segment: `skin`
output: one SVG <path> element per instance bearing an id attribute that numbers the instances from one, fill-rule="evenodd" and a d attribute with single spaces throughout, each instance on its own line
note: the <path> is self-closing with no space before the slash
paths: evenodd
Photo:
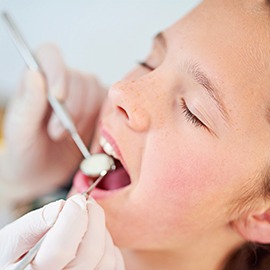
<path id="1" fill-rule="evenodd" d="M 116 243 L 122 250 L 128 270 L 137 269 L 158 269 L 213 270 L 221 269 L 223 261 L 231 251 L 242 244 L 245 240 L 233 225 L 249 211 L 247 207 L 233 211 L 246 192 L 262 180 L 258 177 L 269 161 L 270 135 L 270 128 L 268 116 L 268 109 L 270 97 L 269 68 L 269 19 L 267 6 L 260 1 L 248 0 L 229 1 L 225 0 L 206 0 L 190 13 L 163 32 L 166 46 L 163 39 L 157 38 L 146 63 L 150 67 L 138 66 L 121 81 L 112 86 L 102 112 L 100 130 L 105 130 L 116 141 L 131 179 L 132 184 L 97 202 L 105 209 L 108 228 Z M 195 63 L 196 68 L 202 71 L 217 89 L 215 93 L 223 103 L 219 107 L 191 72 L 190 63 Z M 199 121 L 192 119 L 183 106 L 183 101 Z M 94 143 L 92 151 L 99 147 Z M 222 105 L 226 112 L 219 111 Z"/>

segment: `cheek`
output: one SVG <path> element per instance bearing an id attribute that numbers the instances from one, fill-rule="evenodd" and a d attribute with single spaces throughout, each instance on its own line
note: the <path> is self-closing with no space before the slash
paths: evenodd
<path id="1" fill-rule="evenodd" d="M 168 191 L 171 195 L 185 190 L 188 191 L 196 190 L 201 191 L 207 186 L 212 184 L 213 179 L 217 177 L 218 173 L 216 169 L 217 168 L 216 163 L 213 163 L 214 159 L 208 151 L 208 153 L 204 153 L 197 150 L 185 147 L 178 149 L 174 148 L 170 150 L 168 146 L 163 146 L 167 148 L 160 152 L 160 150 L 149 152 L 143 162 L 142 170 L 149 180 L 149 185 L 156 188 L 154 189 Z M 159 154 L 163 152 L 166 153 L 166 156 Z"/>
<path id="2" fill-rule="evenodd" d="M 170 147 L 166 144 L 163 145 L 159 143 L 159 147 L 149 146 L 150 151 L 145 151 L 144 159 L 142 163 L 141 174 L 137 189 L 140 199 L 144 205 L 148 205 L 155 212 L 162 213 L 162 217 L 166 216 L 167 224 L 170 222 L 172 226 L 191 226 L 191 224 L 202 226 L 202 218 L 207 222 L 218 217 L 219 208 L 224 208 L 229 199 L 227 195 L 230 185 L 227 180 L 229 176 L 226 172 L 230 170 L 222 165 L 224 158 L 220 155 L 218 157 L 206 147 L 198 147 L 196 144 L 189 148 L 187 143 L 184 147 Z M 160 154 L 166 152 L 166 156 Z"/>

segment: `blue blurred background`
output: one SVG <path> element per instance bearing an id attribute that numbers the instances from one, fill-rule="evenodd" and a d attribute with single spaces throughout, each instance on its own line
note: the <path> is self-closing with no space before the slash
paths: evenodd
<path id="1" fill-rule="evenodd" d="M 139 61 L 144 59 L 151 46 L 151 40 L 156 33 L 170 25 L 200 2 L 199 0 L 104 0 L 0 0 L 0 11 L 6 10 L 10 13 L 33 50 L 42 44 L 48 42 L 57 44 L 62 51 L 68 65 L 72 67 L 96 74 L 105 84 L 109 85 L 118 80 Z M 18 82 L 22 71 L 25 67 L 24 63 L 11 42 L 2 23 L 0 23 L 0 106 L 5 105 L 6 101 L 11 97 Z"/>

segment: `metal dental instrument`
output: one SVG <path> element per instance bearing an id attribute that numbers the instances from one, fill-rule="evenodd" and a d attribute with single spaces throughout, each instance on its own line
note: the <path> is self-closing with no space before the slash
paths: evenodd
<path id="1" fill-rule="evenodd" d="M 62 103 L 48 92 L 47 98 L 51 106 L 58 117 L 66 129 L 68 130 L 77 146 L 85 159 L 81 163 L 80 168 L 85 175 L 93 177 L 98 177 L 90 186 L 86 191 L 82 193 L 87 199 L 92 191 L 109 171 L 116 169 L 113 158 L 103 153 L 91 155 L 78 133 L 76 128 L 71 118 L 65 108 L 63 103 Z M 11 18 L 7 13 L 2 13 L 1 15 L 11 37 L 16 47 L 30 70 L 37 71 L 43 73 L 41 68 L 19 31 L 14 22 Z M 46 233 L 27 254 L 16 265 L 15 270 L 23 270 L 32 262 L 36 255 L 40 247 L 46 236 Z"/>
<path id="2" fill-rule="evenodd" d="M 66 129 L 71 135 L 75 143 L 84 157 L 85 159 L 81 162 L 80 168 L 85 175 L 93 177 L 98 177 L 105 171 L 107 172 L 115 169 L 115 165 L 113 159 L 109 156 L 103 153 L 91 155 L 78 133 L 76 128 L 63 103 L 60 102 L 57 98 L 51 95 L 48 90 L 47 98 L 51 106 L 56 114 L 59 118 L 63 125 Z M 2 16 L 9 33 L 16 47 L 30 70 L 34 71 L 38 71 L 42 73 L 42 69 L 26 43 L 11 17 L 5 11 Z"/>
<path id="3" fill-rule="evenodd" d="M 89 198 L 90 194 L 94 189 L 100 182 L 103 178 L 108 172 L 104 170 L 105 171 L 102 171 L 100 175 L 95 181 L 95 182 L 92 183 L 87 190 L 82 193 L 82 196 L 83 194 L 86 198 L 87 199 Z"/>

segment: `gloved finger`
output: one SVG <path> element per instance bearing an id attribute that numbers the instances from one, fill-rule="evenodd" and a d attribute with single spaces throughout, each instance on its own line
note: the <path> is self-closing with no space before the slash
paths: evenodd
<path id="1" fill-rule="evenodd" d="M 86 230 L 88 221 L 88 216 L 86 206 L 86 200 L 84 196 L 77 194 L 67 200 L 55 224 L 47 234 L 36 256 L 31 265 L 28 269 L 37 269 L 41 270 L 54 269 L 63 269 L 69 262 L 73 260 L 77 252 L 77 250 Z"/>
<path id="2" fill-rule="evenodd" d="M 121 253 L 119 249 L 120 248 L 115 247 L 114 251 L 115 253 L 116 262 L 114 270 L 125 270 L 125 265 L 122 254 Z"/>
<path id="3" fill-rule="evenodd" d="M 28 126 L 32 133 L 32 129 L 39 129 L 43 121 L 41 121 L 44 117 L 46 113 L 48 107 L 47 102 L 45 91 L 45 86 L 43 78 L 39 72 L 33 71 L 26 71 L 21 82 L 20 92 L 14 99 L 10 105 L 10 108 L 7 113 L 6 118 L 8 118 L 5 123 L 13 122 L 9 125 L 10 127 L 6 133 L 10 132 L 12 134 L 8 134 L 12 137 L 18 134 L 13 134 L 12 126 L 21 126 L 21 119 L 23 118 L 28 119 L 29 123 L 31 121 Z M 9 136 L 5 133 L 6 137 Z M 6 131 L 6 127 L 4 130 Z M 35 115 L 35 117 L 32 116 Z"/>
<path id="4" fill-rule="evenodd" d="M 89 220 L 86 232 L 82 241 L 80 245 L 75 259 L 68 265 L 67 265 L 65 269 L 72 270 L 88 269 L 91 270 L 95 269 L 103 256 L 105 250 L 106 232 L 104 211 L 97 203 L 90 199 L 87 203 L 87 209 L 89 217 Z"/>
<path id="5" fill-rule="evenodd" d="M 46 81 L 47 87 L 47 91 L 50 91 L 50 93 L 60 100 L 64 100 L 66 96 L 67 92 L 66 85 L 66 77 L 67 77 L 65 64 L 60 51 L 55 45 L 49 44 L 45 44 L 38 49 L 36 55 L 39 63 L 42 69 Z"/>
<path id="6" fill-rule="evenodd" d="M 105 225 L 105 218 L 103 209 L 92 199 L 90 199 L 87 204 L 89 219 L 87 231 L 79 247 L 76 257 L 64 270 L 73 270 L 90 269 L 88 270 L 100 269 L 104 270 L 111 269 L 124 270 L 124 265 L 121 253 L 114 245 L 111 237 Z"/>
<path id="7" fill-rule="evenodd" d="M 23 106 L 24 108 L 28 108 L 28 112 L 32 109 L 31 113 L 35 113 L 35 115 L 38 114 L 35 118 L 39 118 L 45 114 L 45 111 L 47 107 L 46 89 L 45 82 L 43 77 L 40 72 L 34 71 L 26 71 L 24 77 L 22 81 L 22 86 L 23 92 L 20 98 L 22 100 Z M 28 107 L 29 105 L 31 108 Z"/>
<path id="8" fill-rule="evenodd" d="M 47 93 L 49 93 L 55 97 L 64 104 L 68 94 L 68 88 L 67 80 L 68 76 L 66 67 L 63 59 L 59 50 L 56 46 L 50 44 L 46 44 L 41 47 L 37 52 L 37 56 L 39 63 L 42 68 L 46 83 L 46 87 Z M 63 125 L 59 120 L 57 115 L 53 111 L 48 124 L 48 133 L 50 137 L 54 140 L 58 140 L 65 137 L 67 133 Z"/>
<path id="9" fill-rule="evenodd" d="M 110 269 L 115 269 L 117 263 L 116 259 L 118 259 L 115 255 L 115 248 L 112 240 L 110 235 L 109 235 L 108 231 L 106 231 L 105 240 L 105 245 L 103 255 L 101 259 L 96 268 L 97 269 L 103 270 Z"/>
<path id="10" fill-rule="evenodd" d="M 0 268 L 7 264 L 11 263 L 15 261 L 32 248 L 38 241 L 51 227 L 57 218 L 64 204 L 64 200 L 60 200 L 49 204 L 37 210 L 31 212 L 3 228 L 0 232 Z"/>
<path id="11" fill-rule="evenodd" d="M 64 103 L 65 104 L 65 108 L 76 127 L 78 126 L 78 121 L 86 117 L 82 113 L 84 107 L 89 103 L 86 99 L 86 93 L 88 89 L 86 89 L 85 81 L 83 76 L 79 72 L 75 71 L 67 71 L 67 84 L 66 95 Z M 51 136 L 54 140 L 59 140 L 65 137 L 67 134 L 60 120 L 56 114 L 53 114 L 49 122 L 48 127 L 48 131 Z"/>

